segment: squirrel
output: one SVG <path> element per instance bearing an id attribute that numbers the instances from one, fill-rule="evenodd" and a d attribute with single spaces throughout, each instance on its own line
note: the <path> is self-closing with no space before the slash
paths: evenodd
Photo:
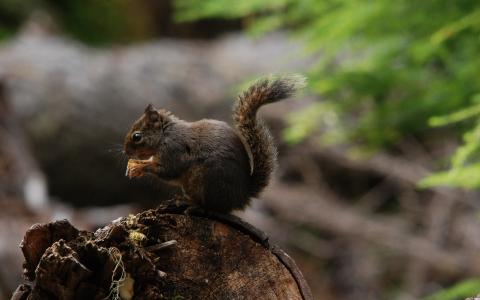
<path id="1" fill-rule="evenodd" d="M 153 175 L 168 183 L 181 188 L 188 203 L 200 208 L 221 213 L 228 213 L 236 209 L 243 209 L 249 204 L 251 197 L 257 197 L 268 184 L 276 165 L 277 151 L 269 130 L 256 115 L 257 111 L 261 106 L 293 96 L 297 90 L 304 87 L 306 80 L 303 76 L 297 74 L 275 78 L 265 78 L 256 82 L 239 95 L 233 110 L 234 129 L 224 122 L 216 120 L 204 119 L 194 122 L 189 122 L 179 119 L 167 110 L 157 110 L 150 103 L 140 118 L 134 122 L 124 141 L 124 152 L 129 158 L 126 175 L 130 178 Z"/>

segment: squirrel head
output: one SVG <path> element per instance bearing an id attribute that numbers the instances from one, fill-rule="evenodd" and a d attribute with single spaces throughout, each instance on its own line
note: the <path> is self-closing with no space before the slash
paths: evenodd
<path id="1" fill-rule="evenodd" d="M 136 121 L 134 123 L 132 127 L 125 137 L 124 144 L 124 150 L 126 155 L 131 158 L 142 159 L 148 159 L 157 152 L 158 147 L 169 128 L 172 125 L 175 118 L 171 113 L 165 110 L 157 110 L 150 103 L 146 108 L 143 115 Z"/>

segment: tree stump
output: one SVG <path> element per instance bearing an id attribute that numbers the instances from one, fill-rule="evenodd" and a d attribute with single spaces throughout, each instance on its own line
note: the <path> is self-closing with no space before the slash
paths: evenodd
<path id="1" fill-rule="evenodd" d="M 34 225 L 26 233 L 20 246 L 25 257 L 24 276 L 33 283 L 20 285 L 14 293 L 11 299 L 212 299 L 312 299 L 311 293 L 303 277 L 292 259 L 280 249 L 270 243 L 266 235 L 238 218 L 169 204 L 137 214 L 121 218 L 95 232 L 79 231 L 65 220 L 42 225 Z"/>

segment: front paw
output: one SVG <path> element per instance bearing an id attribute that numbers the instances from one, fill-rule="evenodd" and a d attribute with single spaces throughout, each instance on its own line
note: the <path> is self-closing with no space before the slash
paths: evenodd
<path id="1" fill-rule="evenodd" d="M 128 162 L 126 172 L 126 176 L 130 178 L 139 177 L 141 177 L 148 173 L 151 168 L 152 161 L 150 160 L 144 160 L 130 159 Z"/>

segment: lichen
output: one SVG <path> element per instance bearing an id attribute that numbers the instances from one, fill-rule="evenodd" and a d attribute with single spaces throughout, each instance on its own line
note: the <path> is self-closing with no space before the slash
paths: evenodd
<path id="1" fill-rule="evenodd" d="M 111 257 L 115 264 L 112 274 L 111 280 L 110 291 L 108 295 L 105 300 L 111 299 L 112 300 L 126 300 L 120 296 L 120 289 L 122 285 L 123 287 L 124 282 L 127 277 L 127 275 L 124 264 L 122 259 L 122 255 L 119 249 L 115 247 L 111 247 L 108 251 Z M 120 272 L 120 277 L 117 279 L 115 279 L 117 272 Z"/>

